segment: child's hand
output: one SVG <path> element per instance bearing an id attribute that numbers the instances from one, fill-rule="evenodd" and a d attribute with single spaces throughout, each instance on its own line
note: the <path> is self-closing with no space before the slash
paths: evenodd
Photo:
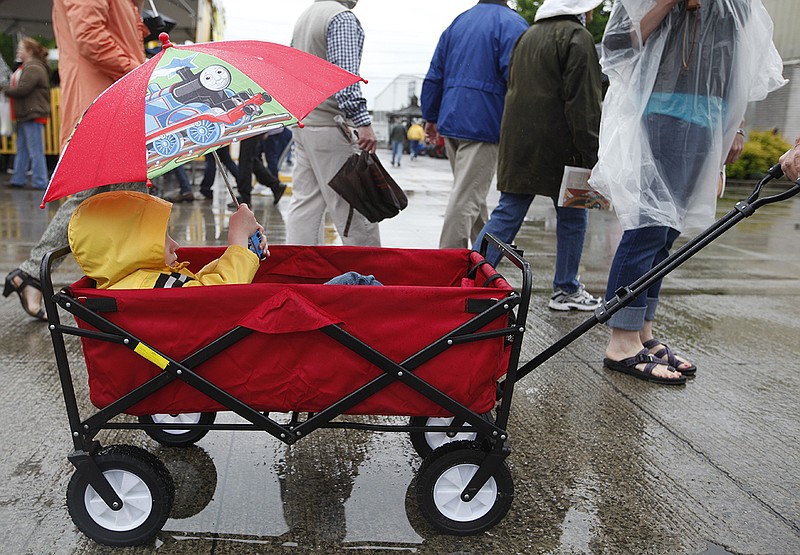
<path id="1" fill-rule="evenodd" d="M 254 214 L 246 204 L 240 204 L 238 209 L 231 217 L 229 223 L 228 241 L 230 245 L 238 244 L 246 248 L 248 247 L 248 241 L 257 231 L 261 231 L 262 238 L 260 247 L 263 252 L 265 257 L 269 255 L 264 229 L 257 221 Z"/>

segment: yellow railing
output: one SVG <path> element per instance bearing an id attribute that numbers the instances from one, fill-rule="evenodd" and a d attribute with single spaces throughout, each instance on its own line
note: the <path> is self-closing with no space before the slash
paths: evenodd
<path id="1" fill-rule="evenodd" d="M 51 114 L 45 127 L 44 134 L 44 140 L 45 154 L 57 156 L 59 154 L 60 134 L 60 88 L 52 88 L 50 92 L 51 100 Z M 0 154 L 16 154 L 16 138 L 15 134 L 10 137 L 0 137 Z"/>

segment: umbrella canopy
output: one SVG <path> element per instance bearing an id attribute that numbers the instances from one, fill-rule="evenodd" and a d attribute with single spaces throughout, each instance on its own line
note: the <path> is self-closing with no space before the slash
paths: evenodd
<path id="1" fill-rule="evenodd" d="M 259 41 L 226 41 L 179 46 L 172 45 L 164 32 L 161 52 L 117 81 L 102 93 L 85 112 L 64 149 L 41 204 L 93 187 L 126 182 L 141 182 L 165 173 L 182 164 L 233 142 L 298 123 L 322 101 L 341 89 L 363 79 L 324 60 L 290 47 Z"/>

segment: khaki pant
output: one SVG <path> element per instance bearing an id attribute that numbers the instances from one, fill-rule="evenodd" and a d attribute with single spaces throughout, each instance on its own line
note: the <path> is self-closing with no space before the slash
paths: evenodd
<path id="1" fill-rule="evenodd" d="M 499 144 L 462 140 L 445 137 L 445 145 L 454 178 L 453 186 L 445 213 L 439 248 L 468 248 L 482 229 L 489 217 L 486 199 L 493 179 L 496 173 L 499 150 Z"/>
<path id="2" fill-rule="evenodd" d="M 352 153 L 358 152 L 358 147 L 349 143 L 338 127 L 307 127 L 294 130 L 295 149 L 295 164 L 292 181 L 292 193 L 287 222 L 287 244 L 312 245 L 323 244 L 324 215 L 327 210 L 344 245 L 359 246 L 380 246 L 381 242 L 378 224 L 369 222 L 359 211 L 354 211 L 347 238 L 343 236 L 351 206 L 331 188 L 328 184 Z"/>

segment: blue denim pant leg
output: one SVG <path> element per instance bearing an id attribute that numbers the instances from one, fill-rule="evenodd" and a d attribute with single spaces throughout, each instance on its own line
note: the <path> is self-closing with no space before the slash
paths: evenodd
<path id="1" fill-rule="evenodd" d="M 490 233 L 502 241 L 510 243 L 514 240 L 521 227 L 529 207 L 534 199 L 535 195 L 519 194 L 502 192 L 498 204 L 492 212 L 488 221 L 475 239 L 473 246 L 475 250 L 479 250 L 485 234 Z M 495 268 L 503 256 L 498 249 L 491 245 L 487 247 L 486 260 Z"/>
<path id="2" fill-rule="evenodd" d="M 11 183 L 15 185 L 24 185 L 27 181 L 27 171 L 29 163 L 32 171 L 32 184 L 35 189 L 45 189 L 48 183 L 48 175 L 44 151 L 43 136 L 43 124 L 32 121 L 17 123 L 17 151 Z"/>
<path id="3" fill-rule="evenodd" d="M 32 186 L 37 189 L 44 189 L 47 187 L 49 180 L 45 154 L 44 149 L 44 124 L 33 122 L 30 133 L 33 136 L 29 138 L 28 146 L 30 154 L 32 174 Z"/>
<path id="4" fill-rule="evenodd" d="M 14 159 L 14 171 L 11 178 L 10 185 L 23 187 L 27 182 L 27 178 L 26 174 L 30 161 L 29 152 L 27 146 L 27 135 L 23 129 L 24 123 L 17 123 L 16 155 Z"/>
<path id="5" fill-rule="evenodd" d="M 581 287 L 577 276 L 581 259 L 588 219 L 588 211 L 582 208 L 556 207 L 557 224 L 556 231 L 556 249 L 555 272 L 553 283 L 553 290 L 561 290 L 567 293 L 575 293 Z M 555 206 L 557 200 L 553 199 Z"/>
<path id="6" fill-rule="evenodd" d="M 183 166 L 177 166 L 174 170 L 176 178 L 179 184 L 179 190 L 180 194 L 188 193 L 192 193 L 192 186 L 185 169 Z"/>
<path id="7" fill-rule="evenodd" d="M 403 141 L 392 141 L 392 163 L 400 164 L 402 158 L 403 146 Z"/>
<path id="8" fill-rule="evenodd" d="M 211 192 L 216 174 L 216 162 L 214 156 L 211 154 L 205 154 L 204 173 L 200 185 L 200 192 Z"/>
<path id="9" fill-rule="evenodd" d="M 42 133 L 43 125 L 32 121 L 17 123 L 17 152 L 14 165 L 14 172 L 10 184 L 23 186 L 27 181 L 27 171 L 29 164 L 32 171 L 32 184 L 35 188 L 42 189 L 46 188 L 48 180 Z"/>
<path id="10" fill-rule="evenodd" d="M 624 232 L 614 257 L 609 274 L 606 296 L 606 300 L 612 299 L 617 289 L 630 285 L 662 261 L 668 257 L 670 248 L 679 234 L 677 230 L 664 226 L 654 226 L 628 230 Z M 652 321 L 655 316 L 662 280 L 658 280 L 645 291 L 634 299 L 632 303 L 616 312 L 608 321 L 608 325 L 613 328 L 632 331 L 641 330 L 644 325 L 645 320 Z"/>
<path id="11" fill-rule="evenodd" d="M 678 214 L 682 217 L 686 213 L 712 142 L 710 129 L 673 117 L 659 114 L 650 114 L 645 119 L 648 138 L 658 172 L 668 186 L 671 202 L 675 204 Z"/>
<path id="12" fill-rule="evenodd" d="M 375 279 L 373 275 L 363 275 L 357 272 L 351 271 L 333 278 L 324 284 L 329 285 L 359 285 L 382 286 L 382 283 Z"/>

